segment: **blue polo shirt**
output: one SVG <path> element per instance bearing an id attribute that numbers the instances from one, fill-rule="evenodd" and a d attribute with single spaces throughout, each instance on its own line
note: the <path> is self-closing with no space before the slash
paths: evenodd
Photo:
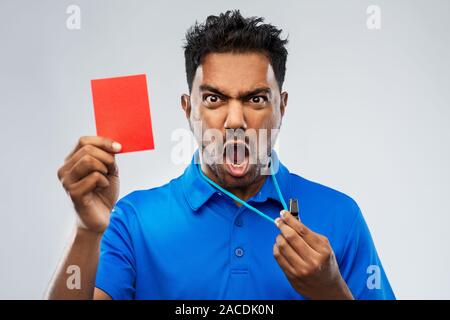
<path id="1" fill-rule="evenodd" d="M 114 299 L 305 299 L 290 284 L 273 256 L 273 246 L 279 231 L 275 225 L 243 206 L 238 207 L 228 196 L 222 194 L 201 177 L 196 161 L 197 152 L 183 174 L 160 187 L 133 192 L 118 201 L 111 214 L 111 221 L 102 238 L 96 285 Z M 356 299 L 395 299 L 366 224 L 360 210 L 354 200 L 344 194 L 291 173 L 274 157 L 279 167 L 276 177 L 285 201 L 296 197 L 299 201 L 300 218 L 311 230 L 328 237 L 337 259 L 341 274 Z M 251 205 L 273 218 L 277 218 L 282 207 L 272 180 L 269 176 L 258 193 L 248 200 Z"/>

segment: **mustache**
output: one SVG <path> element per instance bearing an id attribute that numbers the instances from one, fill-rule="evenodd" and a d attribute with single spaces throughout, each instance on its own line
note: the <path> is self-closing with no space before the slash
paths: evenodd
<path id="1" fill-rule="evenodd" d="M 245 143 L 246 142 L 233 140 L 234 141 L 228 141 L 224 144 L 223 151 L 223 158 L 224 156 L 226 162 L 239 163 L 241 163 L 245 158 L 246 157 L 250 156 L 251 152 L 250 151 L 250 147 Z"/>
<path id="2" fill-rule="evenodd" d="M 258 153 L 258 150 L 264 150 L 271 146 L 272 134 L 272 130 L 262 129 L 255 129 L 251 128 L 246 130 L 240 129 L 226 129 L 225 132 L 221 132 L 217 129 L 205 129 L 201 138 L 201 142 L 203 149 L 206 149 L 206 153 L 210 156 L 215 157 L 221 157 L 226 151 L 231 152 L 241 152 L 240 150 L 245 151 L 246 155 L 250 155 Z"/>
<path id="3" fill-rule="evenodd" d="M 227 149 L 244 148 L 249 149 L 250 147 L 248 142 L 242 140 L 238 140 L 234 139 L 232 140 L 224 141 L 223 146 L 223 151 L 226 151 Z"/>
<path id="4" fill-rule="evenodd" d="M 251 128 L 245 130 L 241 129 L 226 129 L 225 133 L 221 130 L 212 128 L 197 132 L 198 142 L 202 149 L 203 161 L 211 165 L 216 165 L 224 162 L 233 162 L 241 163 L 244 156 L 248 158 L 249 163 L 258 165 L 267 163 L 271 153 L 273 140 L 272 138 L 277 136 L 279 129 L 272 129 L 268 130 L 264 128 L 257 129 Z"/>

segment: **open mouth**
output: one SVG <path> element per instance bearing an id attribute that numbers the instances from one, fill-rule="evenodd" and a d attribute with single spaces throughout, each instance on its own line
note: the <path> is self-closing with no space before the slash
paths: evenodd
<path id="1" fill-rule="evenodd" d="M 249 168 L 249 148 L 246 143 L 239 141 L 235 141 L 233 142 L 229 142 L 224 145 L 224 161 L 225 167 L 229 174 L 235 177 L 240 177 L 244 176 L 247 172 Z"/>

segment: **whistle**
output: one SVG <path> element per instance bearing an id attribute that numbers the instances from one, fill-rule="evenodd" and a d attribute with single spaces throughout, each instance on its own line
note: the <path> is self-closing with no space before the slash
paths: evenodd
<path id="1" fill-rule="evenodd" d="M 289 210 L 292 215 L 299 221 L 298 199 L 292 198 L 289 201 Z"/>

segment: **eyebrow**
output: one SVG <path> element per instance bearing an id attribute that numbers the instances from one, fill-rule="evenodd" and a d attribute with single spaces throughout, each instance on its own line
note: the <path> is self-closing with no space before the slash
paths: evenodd
<path id="1" fill-rule="evenodd" d="M 265 93 L 270 95 L 272 90 L 268 87 L 260 87 L 253 90 L 245 92 L 239 94 L 239 99 L 247 99 L 258 94 Z M 218 95 L 225 97 L 229 97 L 228 95 L 222 92 L 217 88 L 213 86 L 205 84 L 200 86 L 199 88 L 201 92 L 205 91 L 209 91 Z"/>

